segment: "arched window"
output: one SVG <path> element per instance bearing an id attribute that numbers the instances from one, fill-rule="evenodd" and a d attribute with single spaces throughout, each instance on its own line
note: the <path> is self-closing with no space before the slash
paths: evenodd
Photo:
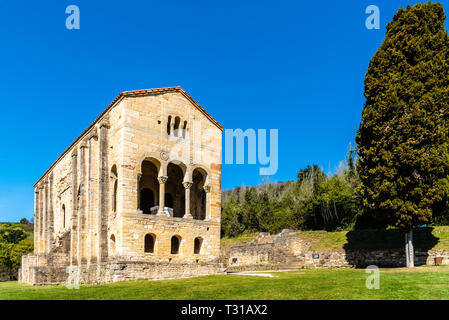
<path id="1" fill-rule="evenodd" d="M 184 121 L 184 124 L 182 134 L 183 139 L 187 138 L 186 137 L 187 122 L 188 121 Z"/>
<path id="2" fill-rule="evenodd" d="M 141 190 L 140 197 L 140 211 L 141 209 L 144 214 L 151 214 L 151 208 L 154 207 L 154 194 L 152 190 L 147 188 L 145 188 Z"/>
<path id="3" fill-rule="evenodd" d="M 167 134 L 170 135 L 171 131 L 171 123 L 172 117 L 170 116 L 168 117 L 167 126 Z"/>
<path id="4" fill-rule="evenodd" d="M 194 239 L 194 254 L 199 254 L 201 250 L 202 240 L 200 237 L 198 237 Z"/>
<path id="5" fill-rule="evenodd" d="M 180 243 L 181 238 L 178 236 L 173 236 L 171 239 L 171 254 L 177 254 L 179 253 Z"/>
<path id="6" fill-rule="evenodd" d="M 114 234 L 112 234 L 110 238 L 110 248 L 112 253 L 115 253 L 116 249 L 116 240 Z"/>
<path id="7" fill-rule="evenodd" d="M 154 251 L 155 237 L 151 234 L 147 234 L 146 236 L 145 234 L 144 245 L 144 252 L 147 253 L 154 253 Z"/>
<path id="8" fill-rule="evenodd" d="M 61 212 L 62 214 L 62 221 L 63 229 L 65 229 L 66 225 L 66 214 L 65 203 L 64 205 L 63 203 Z"/>
<path id="9" fill-rule="evenodd" d="M 115 180 L 114 185 L 113 192 L 113 196 L 112 211 L 115 212 L 117 211 L 117 194 L 118 184 L 118 180 Z"/>
<path id="10" fill-rule="evenodd" d="M 117 169 L 116 165 L 113 165 L 111 169 L 111 179 L 113 183 L 112 197 L 112 201 L 111 205 L 112 209 L 112 212 L 116 212 L 117 210 L 117 196 L 118 182 L 118 178 Z"/>
<path id="11" fill-rule="evenodd" d="M 176 137 L 180 137 L 179 131 L 180 123 L 180 117 L 176 117 L 175 119 L 174 128 L 174 134 Z"/>

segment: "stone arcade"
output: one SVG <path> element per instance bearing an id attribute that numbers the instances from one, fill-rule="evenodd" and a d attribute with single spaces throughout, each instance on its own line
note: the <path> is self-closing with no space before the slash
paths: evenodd
<path id="1" fill-rule="evenodd" d="M 69 278 L 68 270 L 76 268 L 81 283 L 99 283 L 137 279 L 156 279 L 188 277 L 220 273 L 219 256 L 220 247 L 221 167 L 221 136 L 222 126 L 214 119 L 180 87 L 122 92 L 94 122 L 57 160 L 35 184 L 35 244 L 34 253 L 23 257 L 19 278 L 19 282 L 33 284 L 63 284 Z"/>

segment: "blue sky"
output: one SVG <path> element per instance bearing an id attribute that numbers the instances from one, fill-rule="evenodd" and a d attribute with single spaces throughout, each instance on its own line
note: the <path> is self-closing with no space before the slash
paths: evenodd
<path id="1" fill-rule="evenodd" d="M 376 0 L 372 1 L 260 1 L 136 1 L 90 1 L 84 0 L 31 2 L 18 0 L 0 2 L 0 86 L 2 123 L 0 130 L 2 145 L 0 152 L 0 221 L 16 221 L 23 217 L 31 218 L 33 213 L 33 184 L 68 146 L 107 106 L 121 91 L 180 85 L 226 128 L 279 129 L 279 171 L 269 180 L 282 181 L 295 179 L 297 171 L 308 164 L 317 163 L 326 172 L 334 171 L 340 161 L 344 159 L 358 127 L 363 106 L 363 82 L 369 61 L 383 40 L 386 26 L 399 7 L 417 2 Z M 226 189 L 243 185 L 254 185 L 260 182 L 259 165 L 223 165 L 222 187 Z M 65 9 L 70 4 L 78 5 L 81 13 L 81 30 L 67 30 Z M 372 3 L 380 8 L 380 30 L 367 30 L 365 8 Z M 442 1 L 448 11 L 449 3 Z"/>

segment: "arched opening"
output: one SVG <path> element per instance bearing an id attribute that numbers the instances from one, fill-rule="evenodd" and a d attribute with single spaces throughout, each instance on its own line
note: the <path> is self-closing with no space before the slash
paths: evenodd
<path id="1" fill-rule="evenodd" d="M 139 180 L 138 181 L 138 208 L 145 214 L 157 214 L 157 208 L 155 208 L 158 204 L 159 200 L 159 183 L 157 179 L 158 175 L 159 168 L 159 164 L 154 158 L 149 160 L 144 160 L 142 163 L 142 172 Z M 154 208 L 152 212 L 151 208 Z"/>
<path id="2" fill-rule="evenodd" d="M 171 125 L 172 117 L 170 116 L 168 116 L 167 127 L 167 135 L 170 135 L 171 131 Z"/>
<path id="3" fill-rule="evenodd" d="M 151 234 L 147 234 L 145 235 L 144 244 L 144 252 L 147 253 L 154 253 L 155 237 L 155 236 Z"/>
<path id="4" fill-rule="evenodd" d="M 191 213 L 194 219 L 203 220 L 206 218 L 206 193 L 204 189 L 205 184 L 206 180 L 207 174 L 204 170 L 200 168 L 196 168 L 192 174 L 192 180 L 193 184 L 191 190 L 190 203 Z"/>
<path id="5" fill-rule="evenodd" d="M 165 206 L 171 208 L 173 208 L 174 203 L 173 200 L 173 196 L 169 193 L 165 193 Z"/>
<path id="6" fill-rule="evenodd" d="M 176 137 L 180 137 L 181 135 L 179 133 L 180 129 L 179 131 L 180 123 L 180 117 L 176 117 L 175 119 L 174 126 L 174 134 Z"/>
<path id="7" fill-rule="evenodd" d="M 113 165 L 111 169 L 111 179 L 113 187 L 112 193 L 111 206 L 112 212 L 116 212 L 117 208 L 117 198 L 118 182 L 118 178 L 117 169 L 116 165 Z"/>
<path id="8" fill-rule="evenodd" d="M 76 208 L 79 212 L 80 209 L 81 203 L 81 185 L 79 185 L 78 188 L 76 204 Z"/>
<path id="9" fill-rule="evenodd" d="M 177 236 L 173 236 L 171 239 L 171 254 L 177 254 L 179 253 L 181 237 Z"/>
<path id="10" fill-rule="evenodd" d="M 116 249 L 116 241 L 115 236 L 113 233 L 110 238 L 110 251 L 111 253 L 115 253 Z"/>
<path id="11" fill-rule="evenodd" d="M 184 178 L 184 172 L 181 166 L 173 163 L 169 163 L 167 167 L 167 172 L 168 178 L 167 182 L 165 186 L 166 190 L 165 199 L 165 206 L 169 208 L 173 209 L 173 217 L 183 217 L 185 213 L 185 192 L 184 187 L 182 183 Z"/>
<path id="12" fill-rule="evenodd" d="M 152 190 L 147 188 L 145 188 L 141 190 L 140 197 L 140 203 L 141 201 L 140 207 L 140 211 L 141 209 L 144 214 L 151 214 L 151 208 L 153 208 L 155 203 L 154 194 Z"/>
<path id="13" fill-rule="evenodd" d="M 66 214 L 65 203 L 64 205 L 63 203 L 61 212 L 62 214 L 62 224 L 64 230 L 66 227 Z"/>
<path id="14" fill-rule="evenodd" d="M 186 137 L 187 123 L 187 121 L 184 121 L 184 127 L 183 125 L 182 136 L 184 140 Z"/>
<path id="15" fill-rule="evenodd" d="M 202 243 L 202 238 L 198 237 L 194 239 L 194 254 L 200 254 Z"/>
<path id="16" fill-rule="evenodd" d="M 113 191 L 113 196 L 112 207 L 112 211 L 115 212 L 117 211 L 117 193 L 118 185 L 118 181 L 117 178 L 114 182 Z"/>

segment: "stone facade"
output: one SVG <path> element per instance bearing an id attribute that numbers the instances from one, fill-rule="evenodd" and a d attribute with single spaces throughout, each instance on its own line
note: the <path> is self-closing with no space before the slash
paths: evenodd
<path id="1" fill-rule="evenodd" d="M 376 250 L 360 249 L 336 250 L 316 251 L 312 250 L 310 244 L 300 237 L 300 233 L 289 230 L 285 230 L 277 235 L 271 235 L 267 233 L 262 233 L 250 243 L 245 243 L 234 245 L 230 247 L 222 249 L 221 261 L 226 267 L 228 272 L 255 270 L 295 269 L 304 268 L 336 268 L 359 267 L 366 267 L 370 265 L 375 265 L 379 267 L 405 267 L 405 254 L 404 249 L 390 249 Z M 442 264 L 449 264 L 449 252 L 444 250 L 434 250 L 424 251 L 416 248 L 415 253 L 415 265 L 434 265 L 434 257 L 442 257 Z"/>
<path id="2" fill-rule="evenodd" d="M 35 185 L 35 243 L 34 254 L 23 257 L 22 266 L 19 276 L 21 282 L 32 284 L 53 284 L 64 283 L 68 276 L 68 267 L 77 267 L 83 283 L 98 283 L 142 278 L 155 279 L 186 277 L 219 273 L 221 192 L 221 125 L 214 119 L 180 87 L 122 92 L 80 137 L 64 152 Z"/>

